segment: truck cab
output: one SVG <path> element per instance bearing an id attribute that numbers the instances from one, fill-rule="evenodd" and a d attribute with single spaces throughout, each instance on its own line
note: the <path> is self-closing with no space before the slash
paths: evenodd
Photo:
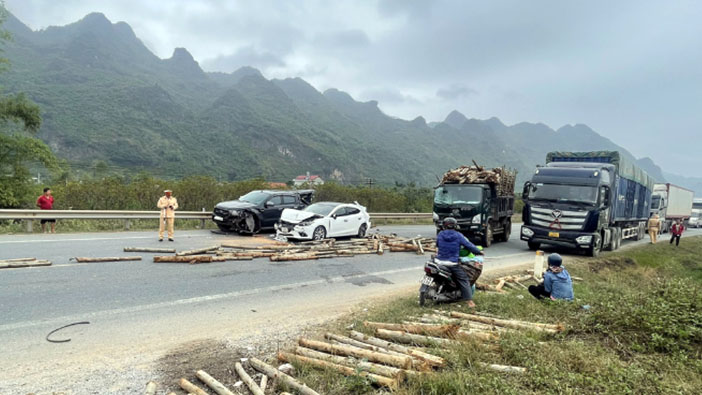
<path id="1" fill-rule="evenodd" d="M 489 247 L 494 239 L 498 241 L 508 241 L 510 234 L 514 200 L 514 196 L 499 196 L 495 186 L 490 184 L 441 184 L 435 188 L 433 204 L 433 217 L 438 233 L 441 229 L 441 224 L 444 218 L 453 217 L 457 220 L 460 232 L 470 239 L 474 239 L 483 246 Z"/>

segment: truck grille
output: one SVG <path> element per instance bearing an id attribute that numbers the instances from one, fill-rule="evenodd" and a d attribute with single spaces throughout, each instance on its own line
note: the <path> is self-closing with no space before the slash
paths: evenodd
<path id="1" fill-rule="evenodd" d="M 567 230 L 582 230 L 588 215 L 587 211 L 577 211 L 550 209 L 537 208 L 531 207 L 531 220 L 532 224 L 549 228 Z"/>

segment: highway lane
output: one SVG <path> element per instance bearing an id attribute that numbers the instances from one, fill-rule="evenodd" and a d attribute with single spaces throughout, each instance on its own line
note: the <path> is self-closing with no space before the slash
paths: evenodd
<path id="1" fill-rule="evenodd" d="M 47 374 L 38 360 L 48 363 L 67 359 L 66 349 L 74 360 L 95 362 L 95 358 L 111 355 L 104 369 L 117 369 L 129 353 L 143 353 L 145 349 L 156 354 L 182 342 L 204 337 L 230 337 L 248 334 L 263 324 L 272 329 L 290 322 L 314 322 L 314 315 L 330 317 L 365 299 L 413 289 L 422 275 L 421 268 L 427 257 L 406 253 L 389 253 L 382 256 L 367 255 L 329 260 L 274 263 L 264 259 L 194 265 L 150 262 L 152 254 L 142 253 L 144 261 L 76 264 L 69 259 L 75 256 L 122 256 L 124 246 L 172 246 L 181 250 L 216 244 L 237 237 L 214 234 L 208 231 L 186 231 L 177 233 L 176 241 L 159 243 L 154 232 L 120 232 L 116 233 L 0 236 L 0 259 L 30 256 L 54 261 L 54 266 L 48 267 L 0 270 L 0 335 L 3 351 L 0 355 L 0 363 L 14 368 L 5 371 L 13 384 L 40 382 Z M 486 271 L 532 261 L 533 255 L 517 237 L 520 226 L 515 224 L 510 242 L 497 243 L 487 250 Z M 86 320 L 92 322 L 89 327 L 71 330 L 66 334 L 76 340 L 59 346 L 45 342 L 42 338 L 51 330 L 68 323 Z M 379 226 L 381 233 L 396 233 L 403 236 L 435 235 L 432 226 Z M 638 243 L 626 242 L 624 247 Z"/>

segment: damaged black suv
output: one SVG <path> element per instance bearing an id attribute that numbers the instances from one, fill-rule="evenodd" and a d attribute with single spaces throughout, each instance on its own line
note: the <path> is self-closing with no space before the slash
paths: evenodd
<path id="1" fill-rule="evenodd" d="M 215 206 L 212 218 L 221 231 L 250 234 L 273 229 L 275 224 L 279 221 L 283 209 L 289 208 L 301 210 L 311 204 L 314 190 L 283 191 L 279 190 L 256 190 L 242 196 L 237 200 L 227 201 L 219 203 Z"/>

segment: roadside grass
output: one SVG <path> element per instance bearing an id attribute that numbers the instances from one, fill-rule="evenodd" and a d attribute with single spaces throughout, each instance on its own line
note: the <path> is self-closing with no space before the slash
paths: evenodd
<path id="1" fill-rule="evenodd" d="M 70 220 L 58 220 L 56 224 L 56 233 L 100 232 L 125 231 L 125 220 L 92 220 L 78 219 Z M 26 233 L 26 225 L 21 222 L 16 222 L 9 220 L 0 221 L 0 234 L 19 234 Z M 146 230 L 152 230 L 157 231 L 159 226 L 157 218 L 150 220 L 129 220 L 129 230 L 135 231 Z M 189 220 L 176 218 L 175 225 L 176 230 L 189 230 L 200 229 L 200 220 Z M 33 233 L 41 233 L 41 226 L 39 220 L 33 220 Z M 205 229 L 217 229 L 216 225 L 211 221 L 205 221 Z M 47 230 L 50 229 L 50 224 L 47 224 Z"/>
<path id="2" fill-rule="evenodd" d="M 491 347 L 479 342 L 463 342 L 451 350 L 430 347 L 428 351 L 447 358 L 448 367 L 426 376 L 403 383 L 395 394 L 441 394 L 610 393 L 702 393 L 702 275 L 702 236 L 682 239 L 679 249 L 666 244 L 648 245 L 607 255 L 599 259 L 586 259 L 565 263 L 570 273 L 584 279 L 575 283 L 576 300 L 572 302 L 536 301 L 525 290 L 513 291 L 506 295 L 477 293 L 475 300 L 480 311 L 508 318 L 548 323 L 563 323 L 567 329 L 562 333 L 551 335 L 528 331 L 508 332 L 500 336 L 499 347 Z M 343 334 L 351 328 L 371 334 L 362 321 L 403 322 L 432 310 L 418 307 L 416 295 L 385 304 L 371 307 L 336 323 L 329 330 Z M 321 370 L 297 364 L 298 377 L 320 393 L 335 394 L 360 394 L 383 392 L 361 376 L 344 377 L 333 371 Z M 527 367 L 525 374 L 508 374 L 485 369 L 480 362 Z M 455 310 L 467 312 L 467 308 L 455 305 L 442 305 L 435 308 L 446 311 Z"/>

